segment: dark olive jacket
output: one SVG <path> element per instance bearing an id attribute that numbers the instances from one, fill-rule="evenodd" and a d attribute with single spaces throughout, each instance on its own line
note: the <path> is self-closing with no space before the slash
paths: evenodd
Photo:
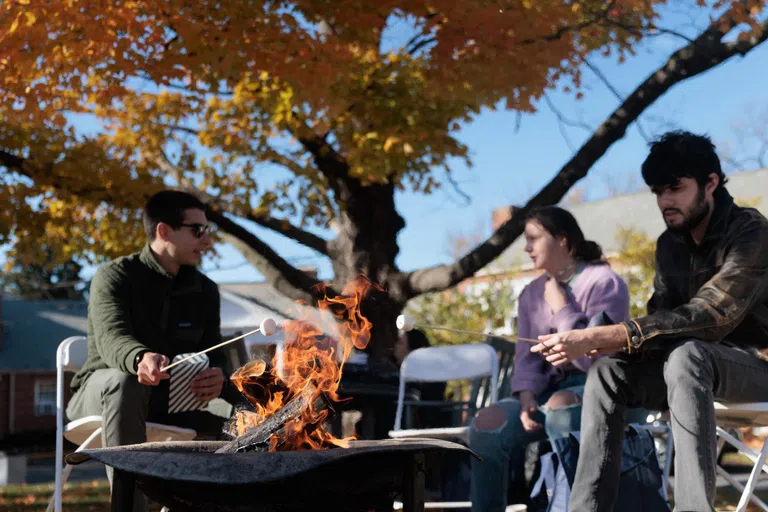
<path id="1" fill-rule="evenodd" d="M 119 258 L 101 266 L 92 281 L 89 292 L 88 315 L 88 359 L 81 369 L 73 378 L 71 387 L 76 391 L 92 372 L 99 369 L 113 368 L 135 375 L 134 360 L 139 351 L 148 351 L 160 353 L 172 359 L 176 354 L 201 351 L 221 342 L 220 325 L 220 301 L 217 285 L 193 267 L 183 266 L 175 276 L 165 272 L 147 245 L 142 252 Z M 226 356 L 219 349 L 208 353 L 211 367 L 222 367 Z"/>

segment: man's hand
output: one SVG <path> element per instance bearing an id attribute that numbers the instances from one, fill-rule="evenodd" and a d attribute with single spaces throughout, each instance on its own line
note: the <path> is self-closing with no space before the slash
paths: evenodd
<path id="1" fill-rule="evenodd" d="M 540 430 L 544 426 L 534 420 L 533 416 L 538 409 L 538 404 L 532 392 L 528 391 L 522 391 L 520 394 L 520 399 L 522 407 L 520 418 L 522 423 L 523 429 L 527 432 L 534 432 Z"/>
<path id="2" fill-rule="evenodd" d="M 145 352 L 137 368 L 138 381 L 142 384 L 150 386 L 157 386 L 161 381 L 169 378 L 169 374 L 160 370 L 169 364 L 169 360 L 165 355 L 149 352 Z"/>
<path id="3" fill-rule="evenodd" d="M 197 400 L 203 402 L 207 402 L 220 396 L 224 382 L 224 375 L 221 368 L 210 368 L 199 373 L 190 384 L 190 390 L 197 394 Z"/>
<path id="4" fill-rule="evenodd" d="M 620 325 L 611 325 L 568 331 L 547 335 L 538 336 L 540 343 L 531 348 L 532 352 L 541 353 L 553 366 L 560 366 L 588 354 L 592 356 L 614 352 L 626 345 L 626 332 L 624 327 Z"/>
<path id="5" fill-rule="evenodd" d="M 553 276 L 549 276 L 545 283 L 544 290 L 544 299 L 554 314 L 556 313 L 566 306 L 568 302 L 566 293 L 562 286 Z"/>

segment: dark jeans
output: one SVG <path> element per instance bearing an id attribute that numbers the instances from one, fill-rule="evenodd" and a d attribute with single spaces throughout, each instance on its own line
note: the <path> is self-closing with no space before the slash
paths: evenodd
<path id="1" fill-rule="evenodd" d="M 612 512 L 619 487 L 620 466 L 627 408 L 642 407 L 654 410 L 669 410 L 675 447 L 675 510 L 689 512 L 712 511 L 716 488 L 716 430 L 714 400 L 736 403 L 768 401 L 768 364 L 744 351 L 730 346 L 693 340 L 672 343 L 668 349 L 649 350 L 636 356 L 621 355 L 600 359 L 590 369 L 584 395 L 580 455 L 569 508 L 574 512 L 599 511 Z"/>
<path id="2" fill-rule="evenodd" d="M 140 384 L 137 377 L 114 369 L 106 369 L 93 372 L 82 386 L 73 396 L 67 406 L 67 416 L 71 421 L 94 415 L 102 416 L 102 446 L 107 447 L 146 443 L 146 421 L 195 429 L 199 436 L 214 437 L 221 435 L 224 422 L 231 416 L 232 406 L 220 399 L 209 402 L 204 410 L 167 414 L 168 401 L 167 386 L 154 388 Z M 137 492 L 134 502 L 134 511 L 146 511 L 146 498 Z M 111 483 L 113 470 L 107 466 L 107 474 Z"/>

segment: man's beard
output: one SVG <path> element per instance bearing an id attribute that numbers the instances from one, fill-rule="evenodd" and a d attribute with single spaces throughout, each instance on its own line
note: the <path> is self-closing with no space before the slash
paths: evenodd
<path id="1" fill-rule="evenodd" d="M 666 216 L 664 219 L 668 229 L 672 232 L 679 233 L 689 232 L 699 225 L 707 216 L 710 212 L 710 207 L 705 197 L 703 186 L 698 192 L 695 204 L 689 208 L 688 212 L 683 212 L 676 210 L 683 216 L 683 221 L 677 225 L 672 225 L 667 221 Z"/>

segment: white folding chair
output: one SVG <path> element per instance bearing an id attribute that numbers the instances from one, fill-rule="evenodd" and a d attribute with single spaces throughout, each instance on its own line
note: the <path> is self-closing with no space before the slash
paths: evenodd
<path id="1" fill-rule="evenodd" d="M 439 428 L 411 429 L 401 429 L 405 401 L 405 390 L 407 382 L 445 382 L 453 380 L 477 379 L 490 378 L 490 405 L 498 400 L 499 359 L 496 350 L 489 344 L 474 344 L 420 348 L 408 354 L 401 365 L 397 408 L 394 428 L 388 434 L 392 438 L 424 437 L 446 439 L 460 439 L 468 443 L 469 426 L 458 426 Z M 450 509 L 471 507 L 471 502 L 427 502 L 424 509 Z M 396 510 L 402 509 L 402 503 L 395 501 L 392 507 Z"/>
<path id="2" fill-rule="evenodd" d="M 718 475 L 724 479 L 742 493 L 736 511 L 745 512 L 750 501 L 764 511 L 768 512 L 768 505 L 754 495 L 755 487 L 762 471 L 768 472 L 768 465 L 765 460 L 768 455 L 768 440 L 764 441 L 760 451 L 756 451 L 743 443 L 725 429 L 736 427 L 763 427 L 768 426 L 768 403 L 726 403 L 714 402 L 717 421 L 718 451 L 718 458 L 726 442 L 752 461 L 753 465 L 747 483 L 743 484 L 719 465 L 716 468 Z"/>
<path id="3" fill-rule="evenodd" d="M 63 467 L 63 443 L 65 438 L 78 446 L 77 451 L 89 448 L 97 448 L 101 446 L 102 416 L 88 416 L 64 425 L 64 413 L 65 409 L 64 398 L 65 372 L 76 372 L 85 362 L 87 358 L 87 338 L 80 336 L 74 336 L 66 339 L 59 344 L 56 357 L 57 377 L 57 387 L 56 406 L 57 410 L 56 429 L 55 476 L 55 492 L 47 508 L 47 512 L 61 512 L 62 504 L 62 490 L 72 470 L 72 466 Z M 148 422 L 146 424 L 148 442 L 192 440 L 197 436 L 196 430 Z"/>
<path id="4" fill-rule="evenodd" d="M 498 397 L 498 385 L 499 363 L 496 350 L 488 344 L 467 344 L 450 346 L 428 347 L 418 349 L 408 354 L 401 365 L 398 398 L 394 428 L 388 433 L 391 438 L 423 437 L 447 439 L 452 438 L 467 439 L 468 426 L 419 429 L 402 429 L 402 420 L 405 403 L 405 390 L 407 382 L 444 382 L 455 380 L 490 378 L 491 403 L 496 402 Z"/>

